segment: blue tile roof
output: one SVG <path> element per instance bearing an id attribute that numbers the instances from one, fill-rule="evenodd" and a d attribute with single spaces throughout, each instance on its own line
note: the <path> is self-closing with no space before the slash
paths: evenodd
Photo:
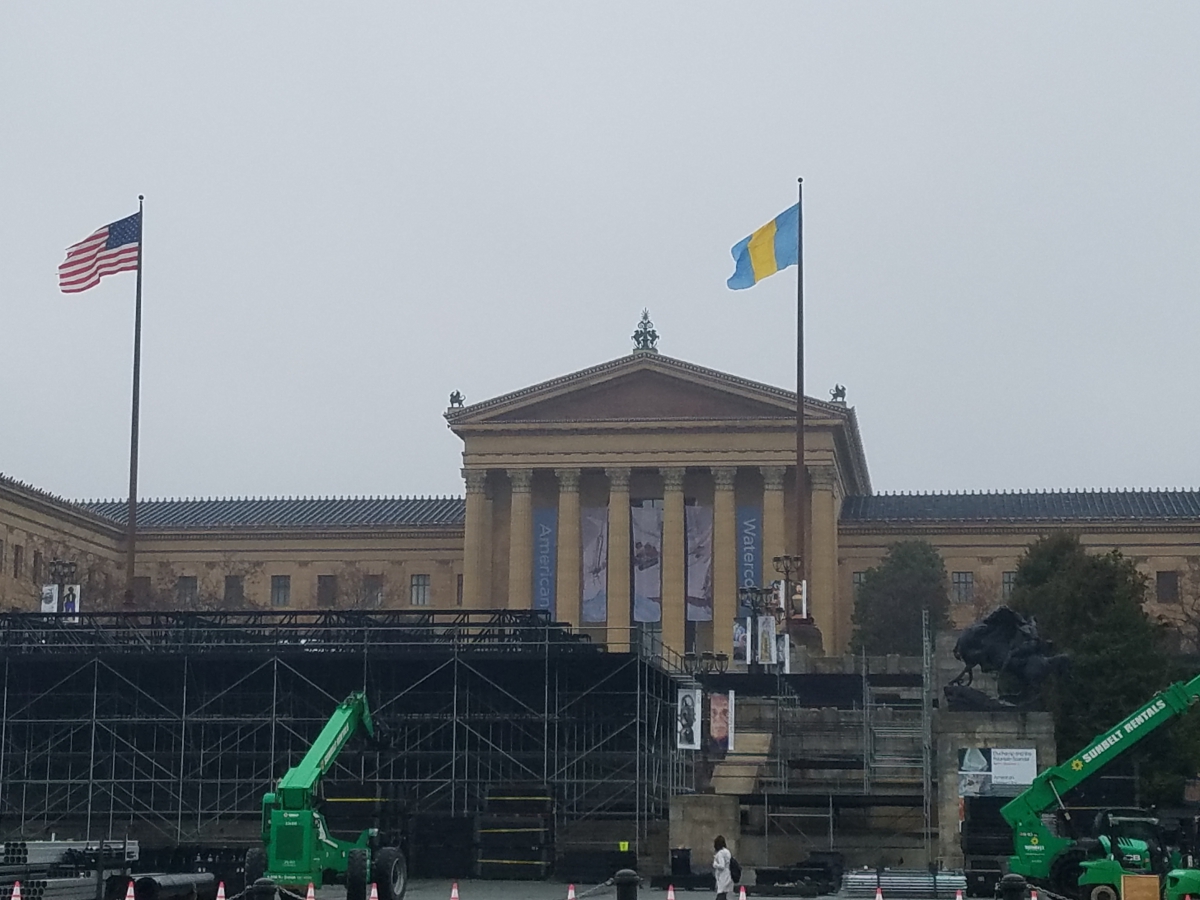
<path id="1" fill-rule="evenodd" d="M 1069 522 L 1073 521 L 1122 520 L 1128 521 L 1200 519 L 1200 491 L 1184 490 L 1160 491 L 1129 490 L 1125 491 L 1064 491 L 932 494 L 889 494 L 847 497 L 842 505 L 841 520 L 845 523 L 920 521 L 1022 521 Z"/>
<path id="2" fill-rule="evenodd" d="M 137 519 L 139 528 L 155 529 L 222 528 L 323 528 L 416 527 L 461 526 L 465 518 L 465 502 L 461 497 L 433 498 L 365 497 L 361 498 L 280 498 L 144 500 L 138 502 Z M 78 505 L 92 512 L 120 524 L 127 523 L 127 504 L 122 500 L 84 501 Z"/>

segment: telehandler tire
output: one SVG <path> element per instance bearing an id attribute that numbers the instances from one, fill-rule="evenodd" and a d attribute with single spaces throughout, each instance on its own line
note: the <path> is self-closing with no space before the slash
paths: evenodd
<path id="1" fill-rule="evenodd" d="M 385 847 L 378 851 L 372 863 L 372 880 L 376 883 L 379 893 L 379 900 L 403 900 L 407 885 L 407 863 L 403 853 L 398 847 Z"/>
<path id="2" fill-rule="evenodd" d="M 244 862 L 245 888 L 250 889 L 258 879 L 262 878 L 266 869 L 266 862 L 265 851 L 259 847 L 254 847 L 247 850 Z"/>
<path id="3" fill-rule="evenodd" d="M 1113 886 L 1104 884 L 1092 886 L 1089 893 L 1089 900 L 1119 900 L 1119 893 Z"/>
<path id="4" fill-rule="evenodd" d="M 369 880 L 369 853 L 367 849 L 357 848 L 349 851 L 347 855 L 346 886 L 346 900 L 367 900 L 367 895 Z"/>

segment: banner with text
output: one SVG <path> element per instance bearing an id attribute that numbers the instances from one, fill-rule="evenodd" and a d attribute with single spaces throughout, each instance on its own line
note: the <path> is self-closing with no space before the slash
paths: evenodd
<path id="1" fill-rule="evenodd" d="M 607 621 L 608 517 L 607 506 L 581 509 L 581 526 L 582 600 L 581 621 L 588 624 L 603 623 Z"/>
<path id="2" fill-rule="evenodd" d="M 713 620 L 713 511 L 711 507 L 691 506 L 685 509 L 686 542 L 687 546 L 686 592 L 687 621 L 706 622 Z"/>
<path id="3" fill-rule="evenodd" d="M 959 797 L 982 796 L 1016 796 L 1031 784 L 1037 775 L 1036 749 L 1028 748 L 959 748 Z"/>
<path id="4" fill-rule="evenodd" d="M 533 609 L 548 610 L 553 620 L 556 614 L 557 519 L 557 507 L 538 508 L 534 507 L 533 515 Z"/>
<path id="5" fill-rule="evenodd" d="M 631 560 L 633 588 L 633 621 L 640 623 L 661 622 L 661 593 L 662 579 L 661 556 L 663 513 L 662 509 L 649 507 L 634 507 L 631 511 L 631 535 L 632 547 Z"/>
<path id="6" fill-rule="evenodd" d="M 737 506 L 737 588 L 762 586 L 762 511 L 760 506 L 754 505 Z M 735 658 L 740 659 L 746 656 L 748 661 L 747 629 L 740 627 L 742 620 L 752 615 L 752 610 L 742 603 L 739 595 L 734 631 Z"/>

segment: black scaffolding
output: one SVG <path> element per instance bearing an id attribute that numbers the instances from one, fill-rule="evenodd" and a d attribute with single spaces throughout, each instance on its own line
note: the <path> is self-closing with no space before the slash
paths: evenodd
<path id="1" fill-rule="evenodd" d="M 257 839 L 261 796 L 304 753 L 339 701 L 364 684 L 383 738 L 379 743 L 355 742 L 342 754 L 327 781 L 352 783 L 402 804 L 407 816 L 470 816 L 482 811 L 489 791 L 513 783 L 547 788 L 559 823 L 606 819 L 630 823 L 635 850 L 650 823 L 667 818 L 670 796 L 683 770 L 675 754 L 673 713 L 676 678 L 658 658 L 636 646 L 628 653 L 610 653 L 537 611 L 356 611 L 0 615 L 0 833 L 4 840 L 62 837 L 138 839 L 147 845 L 237 846 Z"/>

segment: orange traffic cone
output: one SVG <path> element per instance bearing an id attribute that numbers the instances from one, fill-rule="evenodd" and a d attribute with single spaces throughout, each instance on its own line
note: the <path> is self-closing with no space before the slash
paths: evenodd
<path id="1" fill-rule="evenodd" d="M 377 885 L 378 883 L 372 882 L 369 896 L 369 900 L 379 900 Z"/>
<path id="2" fill-rule="evenodd" d="M 739 892 L 739 900 L 747 900 L 747 895 L 745 885 L 741 885 Z"/>
<path id="3" fill-rule="evenodd" d="M 1031 889 L 1030 894 L 1030 900 L 1038 900 L 1038 894 L 1036 889 Z"/>
<path id="4" fill-rule="evenodd" d="M 315 900 L 315 888 L 314 884 L 311 880 L 308 885 L 306 896 L 306 900 Z"/>
<path id="5" fill-rule="evenodd" d="M 21 900 L 21 886 L 19 880 L 14 883 L 12 894 L 12 900 Z M 132 881 L 131 886 L 132 888 Z"/>
<path id="6" fill-rule="evenodd" d="M 875 900 L 883 900 L 883 896 L 881 886 L 877 886 L 875 894 Z"/>
<path id="7" fill-rule="evenodd" d="M 459 896 L 457 883 L 454 882 L 451 889 L 450 900 L 459 900 Z"/>
<path id="8" fill-rule="evenodd" d="M 569 884 L 568 888 L 568 892 L 566 900 L 577 900 L 576 895 L 575 889 L 573 884 Z"/>
<path id="9" fill-rule="evenodd" d="M 673 885 L 669 885 L 668 887 L 666 900 L 675 900 L 675 895 Z"/>
<path id="10" fill-rule="evenodd" d="M 135 900 L 134 882 L 131 878 L 128 885 L 125 897 L 125 900 Z"/>
<path id="11" fill-rule="evenodd" d="M 225 887 L 223 881 L 219 882 L 216 896 L 216 900 L 226 900 Z"/>

